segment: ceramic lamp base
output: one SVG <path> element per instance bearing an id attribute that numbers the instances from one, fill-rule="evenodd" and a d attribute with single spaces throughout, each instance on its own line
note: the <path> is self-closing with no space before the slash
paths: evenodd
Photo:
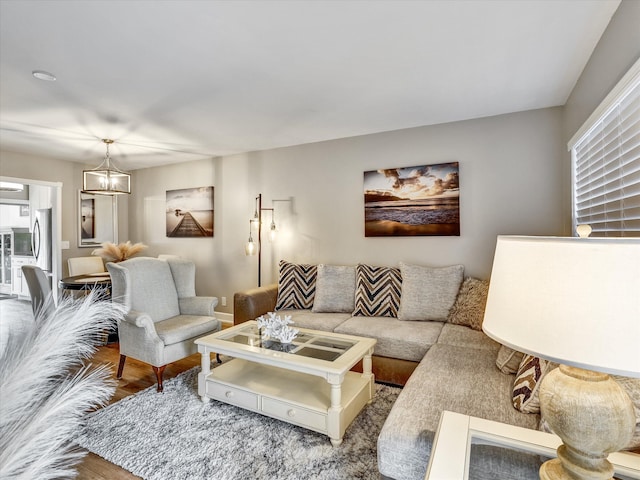
<path id="1" fill-rule="evenodd" d="M 547 462 L 540 468 L 540 478 L 546 480 L 562 479 L 573 480 L 603 480 L 612 478 L 614 470 L 607 458 L 609 454 L 625 447 L 631 439 L 635 425 L 635 415 L 632 402 L 624 390 L 609 375 L 573 367 L 562 365 L 545 376 L 540 387 L 540 397 L 541 413 L 551 428 L 565 443 L 558 448 L 558 458 Z"/>

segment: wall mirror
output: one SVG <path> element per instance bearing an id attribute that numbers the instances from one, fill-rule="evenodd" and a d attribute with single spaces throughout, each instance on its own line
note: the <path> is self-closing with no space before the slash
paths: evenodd
<path id="1" fill-rule="evenodd" d="M 90 194 L 79 190 L 78 203 L 78 230 L 79 234 L 78 247 L 95 247 L 99 246 L 104 242 L 108 242 L 117 243 L 117 196 L 98 195 Z"/>

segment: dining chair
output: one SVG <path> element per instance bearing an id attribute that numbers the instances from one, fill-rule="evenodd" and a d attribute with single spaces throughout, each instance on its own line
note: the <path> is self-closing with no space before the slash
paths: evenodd
<path id="1" fill-rule="evenodd" d="M 95 256 L 87 256 L 83 257 L 73 257 L 68 259 L 69 276 L 85 275 L 86 274 L 106 272 L 106 270 L 102 258 Z"/>
<path id="2" fill-rule="evenodd" d="M 21 268 L 31 297 L 32 309 L 34 315 L 42 308 L 54 307 L 53 301 L 48 298 L 52 295 L 52 290 L 49 279 L 40 267 L 33 265 L 23 265 Z"/>

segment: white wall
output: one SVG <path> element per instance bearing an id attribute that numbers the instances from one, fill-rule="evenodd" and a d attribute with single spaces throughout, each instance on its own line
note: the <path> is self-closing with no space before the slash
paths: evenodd
<path id="1" fill-rule="evenodd" d="M 276 244 L 263 243 L 263 284 L 277 281 L 277 260 L 315 263 L 396 265 L 400 260 L 426 265 L 465 264 L 467 275 L 489 278 L 496 236 L 502 234 L 558 235 L 562 229 L 562 194 L 561 163 L 562 151 L 561 108 L 553 108 L 434 126 L 424 127 L 251 153 L 136 171 L 131 199 L 129 231 L 132 237 L 149 245 L 149 254 L 174 253 L 193 259 L 197 264 L 199 293 L 228 297 L 228 306 L 220 310 L 230 312 L 234 292 L 257 285 L 257 258 L 244 256 L 254 196 L 263 193 L 263 207 L 271 207 L 272 200 L 287 200 L 276 204 L 276 219 L 280 232 Z M 363 172 L 369 170 L 440 163 L 459 161 L 461 197 L 461 235 L 457 237 L 416 237 L 364 238 Z M 206 186 L 215 186 L 215 238 L 167 238 L 165 233 L 164 207 L 166 190 Z M 270 213 L 263 216 L 268 230 Z"/>
<path id="2" fill-rule="evenodd" d="M 0 227 L 3 228 L 15 227 L 22 228 L 29 228 L 30 224 L 30 219 L 29 215 L 23 216 L 20 215 L 20 205 L 12 205 L 0 204 Z"/>

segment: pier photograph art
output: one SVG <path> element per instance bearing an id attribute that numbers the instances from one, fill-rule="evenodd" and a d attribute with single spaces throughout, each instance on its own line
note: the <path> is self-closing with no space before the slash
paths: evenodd
<path id="1" fill-rule="evenodd" d="M 166 191 L 166 237 L 214 237 L 214 186 L 202 187 Z"/>
<path id="2" fill-rule="evenodd" d="M 384 169 L 364 172 L 365 237 L 396 236 L 460 236 L 459 169 L 458 162 L 440 164 Z"/>
<path id="3" fill-rule="evenodd" d="M 95 216 L 95 200 L 92 198 L 85 198 L 81 200 L 81 239 L 93 239 L 95 234 L 94 220 Z"/>

